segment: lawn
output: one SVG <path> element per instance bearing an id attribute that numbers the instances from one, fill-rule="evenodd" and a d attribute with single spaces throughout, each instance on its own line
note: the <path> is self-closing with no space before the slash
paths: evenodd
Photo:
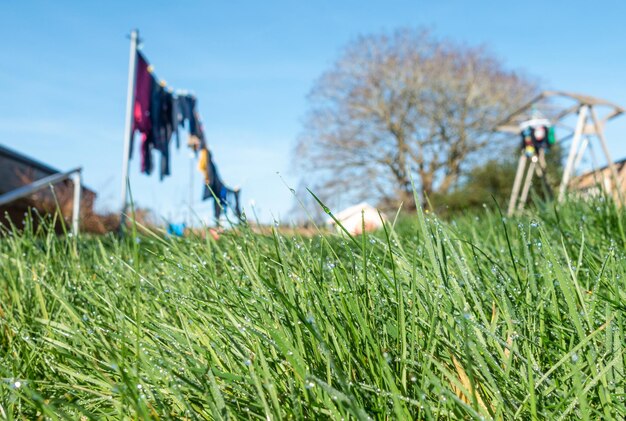
<path id="1" fill-rule="evenodd" d="M 305 238 L 272 230 L 260 235 L 244 225 L 228 231 L 219 239 L 197 236 L 170 239 L 158 233 L 131 231 L 127 237 L 58 236 L 46 227 L 7 230 L 0 240 L 0 419 L 275 419 L 612 419 L 626 417 L 624 366 L 626 362 L 626 214 L 609 202 L 599 201 L 536 208 L 520 218 L 503 218 L 494 206 L 444 222 L 422 211 L 400 217 L 375 234 L 356 237 L 324 233 Z"/>

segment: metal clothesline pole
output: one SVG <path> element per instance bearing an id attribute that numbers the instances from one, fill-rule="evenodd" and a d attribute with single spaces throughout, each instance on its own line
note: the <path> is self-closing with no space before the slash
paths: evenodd
<path id="1" fill-rule="evenodd" d="M 130 55 L 129 62 L 128 85 L 126 107 L 124 142 L 122 173 L 122 204 L 120 218 L 120 231 L 125 230 L 126 215 L 128 204 L 129 166 L 131 142 L 133 134 L 133 126 L 134 100 L 136 73 L 137 52 L 138 38 L 138 30 L 132 30 L 130 37 Z"/>
<path id="2" fill-rule="evenodd" d="M 73 198 L 72 228 L 72 232 L 75 237 L 79 234 L 80 202 L 81 204 L 81 168 L 72 175 L 72 179 L 74 191 Z"/>

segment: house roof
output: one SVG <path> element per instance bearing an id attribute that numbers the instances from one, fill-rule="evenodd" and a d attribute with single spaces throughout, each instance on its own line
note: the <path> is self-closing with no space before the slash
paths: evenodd
<path id="1" fill-rule="evenodd" d="M 356 205 L 351 206 L 339 212 L 334 215 L 337 220 L 342 221 L 347 219 L 355 215 L 359 215 L 359 218 L 363 210 L 366 215 L 370 215 L 378 219 L 379 218 L 377 209 L 365 202 L 363 202 Z M 334 224 L 335 222 L 332 218 L 328 218 L 327 223 L 330 224 Z"/>
<path id="2" fill-rule="evenodd" d="M 591 175 L 595 173 L 601 172 L 606 170 L 609 169 L 609 165 L 605 165 L 601 167 L 594 170 L 590 170 L 583 173 L 576 178 L 580 178 L 585 177 Z M 622 158 L 622 159 L 615 161 L 614 162 L 617 171 L 620 171 L 622 167 L 626 164 L 626 158 Z"/>
<path id="3" fill-rule="evenodd" d="M 598 177 L 603 177 L 604 180 L 612 180 L 611 172 L 608 165 L 603 166 L 603 167 L 593 170 L 588 171 L 572 179 L 572 186 L 577 189 L 582 190 L 595 186 L 599 182 Z M 622 190 L 626 187 L 624 183 L 626 180 L 626 158 L 614 162 L 615 168 L 617 174 L 618 180 L 622 186 Z"/>
<path id="4" fill-rule="evenodd" d="M 60 171 L 49 166 L 41 162 L 20 153 L 14 150 L 8 148 L 0 144 L 0 156 L 4 156 L 14 160 L 36 168 L 44 172 L 49 172 L 47 173 L 54 174 L 60 172 Z"/>
<path id="5" fill-rule="evenodd" d="M 39 170 L 50 175 L 55 174 L 61 172 L 61 171 L 50 166 L 42 162 L 27 156 L 5 146 L 0 143 L 0 157 L 5 157 L 17 162 L 21 163 Z M 82 188 L 87 190 L 95 194 L 93 190 L 89 188 L 82 184 Z"/>

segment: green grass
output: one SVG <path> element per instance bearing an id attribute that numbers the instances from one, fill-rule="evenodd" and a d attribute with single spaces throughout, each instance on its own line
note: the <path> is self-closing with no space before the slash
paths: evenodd
<path id="1" fill-rule="evenodd" d="M 551 206 L 520 218 L 503 219 L 496 208 L 444 222 L 428 214 L 405 216 L 379 233 L 360 237 L 328 235 L 306 238 L 255 234 L 245 227 L 227 232 L 219 241 L 198 238 L 170 239 L 154 234 L 132 235 L 121 241 L 113 237 L 57 237 L 46 226 L 8 231 L 0 241 L 0 419 L 149 419 L 469 419 L 617 419 L 626 417 L 624 366 L 626 293 L 625 214 L 609 203 L 570 203 L 557 211 Z"/>

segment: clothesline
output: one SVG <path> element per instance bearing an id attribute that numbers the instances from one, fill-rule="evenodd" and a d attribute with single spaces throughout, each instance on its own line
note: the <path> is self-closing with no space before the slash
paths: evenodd
<path id="1" fill-rule="evenodd" d="M 529 121 L 525 124 L 521 125 L 521 148 L 528 157 L 533 157 L 541 150 L 550 148 L 555 142 L 555 137 L 554 128 L 547 119 L 534 119 Z"/>
<path id="2" fill-rule="evenodd" d="M 186 127 L 189 133 L 188 146 L 200 157 L 198 167 L 204 176 L 204 188 L 202 200 L 215 199 L 214 213 L 218 221 L 223 208 L 231 208 L 240 219 L 239 189 L 231 189 L 222 181 L 207 146 L 202 124 L 197 107 L 196 96 L 183 90 L 177 91 L 168 87 L 165 81 L 159 79 L 143 54 L 138 51 L 135 78 L 135 90 L 133 112 L 133 133 L 138 130 L 141 134 L 141 171 L 149 176 L 154 168 L 153 151 L 160 152 L 161 157 L 159 171 L 161 180 L 171 174 L 169 154 L 171 139 L 175 135 L 177 148 L 180 148 L 180 138 L 179 129 Z M 131 135 L 131 157 L 133 149 L 133 139 Z"/>

